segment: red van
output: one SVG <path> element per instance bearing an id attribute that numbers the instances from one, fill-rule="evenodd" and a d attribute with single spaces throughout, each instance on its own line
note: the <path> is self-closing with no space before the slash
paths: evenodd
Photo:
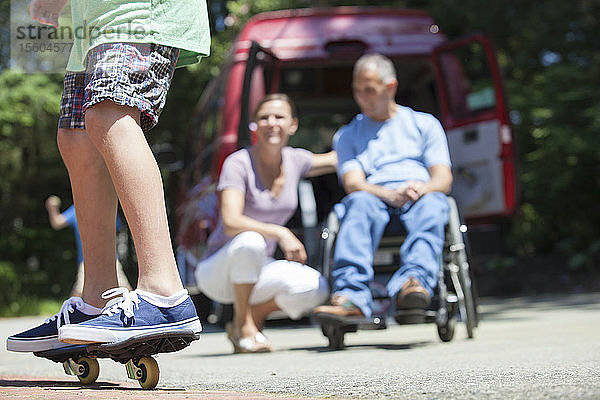
<path id="1" fill-rule="evenodd" d="M 516 184 L 512 132 L 509 121 L 502 81 L 492 46 L 484 36 L 477 35 L 449 42 L 429 15 L 421 11 L 392 8 L 366 7 L 340 7 L 287 10 L 263 13 L 250 18 L 234 42 L 231 51 L 219 74 L 202 93 L 187 141 L 176 209 L 176 240 L 180 256 L 186 248 L 200 256 L 206 239 L 217 220 L 217 201 L 214 190 L 221 166 L 226 156 L 253 141 L 248 120 L 257 101 L 269 92 L 284 92 L 292 97 L 297 106 L 300 121 L 298 132 L 289 144 L 320 152 L 330 150 L 333 133 L 360 111 L 352 98 L 351 81 L 353 63 L 364 53 L 377 52 L 390 57 L 395 64 L 399 81 L 397 103 L 437 115 L 447 132 L 455 179 L 452 193 L 468 223 L 488 222 L 512 213 L 516 204 Z M 322 220 L 333 202 L 341 197 L 335 176 L 313 181 L 311 187 L 301 188 L 300 204 L 314 193 L 318 199 L 315 206 L 305 201 L 301 224 L 306 231 Z M 182 256 L 178 261 L 184 282 L 191 287 L 191 274 Z"/>

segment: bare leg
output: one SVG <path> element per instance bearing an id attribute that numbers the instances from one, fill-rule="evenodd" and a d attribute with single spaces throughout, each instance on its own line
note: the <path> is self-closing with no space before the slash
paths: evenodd
<path id="1" fill-rule="evenodd" d="M 117 204 L 117 198 L 110 176 L 103 159 L 84 130 L 76 129 L 59 129 L 57 140 L 61 155 L 68 169 L 81 239 L 84 258 L 84 284 L 82 297 L 88 304 L 98 307 L 103 307 L 105 302 L 100 296 L 104 291 L 117 285 L 115 252 L 116 232 L 115 227 Z"/>
<path id="2" fill-rule="evenodd" d="M 78 264 L 77 273 L 75 282 L 72 288 L 70 296 L 82 297 L 83 286 L 84 278 L 84 266 L 83 262 L 82 262 Z"/>
<path id="3" fill-rule="evenodd" d="M 258 331 L 251 313 L 251 309 L 249 302 L 250 295 L 254 287 L 254 283 L 250 283 L 248 284 L 234 284 L 234 332 L 241 338 L 250 337 L 254 337 Z"/>
<path id="4" fill-rule="evenodd" d="M 279 311 L 280 309 L 276 303 L 274 299 L 269 300 L 269 301 L 259 304 L 251 306 L 251 313 L 254 323 L 258 330 L 262 331 L 264 327 L 264 323 L 266 319 L 269 314 L 275 311 Z"/>
<path id="5" fill-rule="evenodd" d="M 140 113 L 137 109 L 118 105 L 108 100 L 88 108 L 86 115 L 86 128 L 91 140 L 102 155 L 111 177 L 133 237 L 139 264 L 138 288 L 160 295 L 169 296 L 183 289 L 178 273 L 172 248 L 165 206 L 163 186 L 159 169 L 139 124 Z M 112 268 L 114 274 L 115 269 L 113 261 Z"/>

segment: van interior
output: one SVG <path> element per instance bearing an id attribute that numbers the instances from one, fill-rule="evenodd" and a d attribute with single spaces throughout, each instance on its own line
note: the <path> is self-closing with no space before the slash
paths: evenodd
<path id="1" fill-rule="evenodd" d="M 351 84 L 353 62 L 327 64 L 316 66 L 312 64 L 296 64 L 282 65 L 279 74 L 274 74 L 270 67 L 264 67 L 265 87 L 274 87 L 279 91 L 291 96 L 297 107 L 299 116 L 299 131 L 291 140 L 291 145 L 310 149 L 315 152 L 322 152 L 330 150 L 332 137 L 337 129 L 351 120 L 360 111 L 352 96 Z M 439 116 L 434 70 L 428 57 L 403 58 L 394 60 L 399 84 L 396 99 L 398 104 L 406 105 L 416 110 L 428 112 Z M 271 82 L 273 76 L 278 77 L 278 82 Z"/>

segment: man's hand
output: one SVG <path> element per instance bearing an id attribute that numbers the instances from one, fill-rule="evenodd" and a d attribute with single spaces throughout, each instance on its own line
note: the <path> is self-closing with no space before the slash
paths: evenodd
<path id="1" fill-rule="evenodd" d="M 426 183 L 418 181 L 408 181 L 406 185 L 393 189 L 386 189 L 385 196 L 382 198 L 385 202 L 393 207 L 398 208 L 402 207 L 406 202 L 410 201 L 415 202 L 428 192 L 427 189 Z"/>
<path id="2" fill-rule="evenodd" d="M 305 264 L 307 257 L 305 249 L 303 245 L 293 233 L 287 228 L 283 227 L 280 236 L 278 240 L 279 245 L 285 256 L 286 260 L 291 261 L 295 261 L 300 263 Z"/>
<path id="3" fill-rule="evenodd" d="M 419 181 L 409 181 L 405 189 L 406 194 L 411 201 L 415 202 L 428 192 L 427 191 L 426 183 Z"/>
<path id="4" fill-rule="evenodd" d="M 67 3 L 67 0 L 32 0 L 30 4 L 30 14 L 32 19 L 46 25 L 51 25 L 58 29 L 58 18 Z"/>
<path id="5" fill-rule="evenodd" d="M 410 199 L 406 192 L 406 187 L 400 187 L 402 188 L 390 189 L 384 189 L 385 191 L 384 195 L 381 199 L 389 205 L 395 208 L 399 208 L 403 206 L 406 202 L 410 200 Z"/>

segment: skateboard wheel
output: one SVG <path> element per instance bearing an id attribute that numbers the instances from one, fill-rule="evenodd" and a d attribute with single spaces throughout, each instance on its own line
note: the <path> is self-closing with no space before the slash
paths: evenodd
<path id="1" fill-rule="evenodd" d="M 86 384 L 90 384 L 94 383 L 97 379 L 99 375 L 99 365 L 98 361 L 94 358 L 86 357 L 79 357 L 76 361 L 79 366 L 79 370 L 76 374 L 81 383 Z"/>
<path id="2" fill-rule="evenodd" d="M 155 388 L 158 383 L 160 374 L 158 364 L 154 358 L 147 356 L 141 358 L 136 364 L 137 369 L 136 374 L 136 378 L 143 389 L 151 389 Z"/>

